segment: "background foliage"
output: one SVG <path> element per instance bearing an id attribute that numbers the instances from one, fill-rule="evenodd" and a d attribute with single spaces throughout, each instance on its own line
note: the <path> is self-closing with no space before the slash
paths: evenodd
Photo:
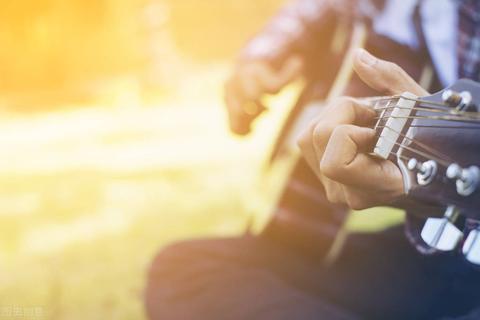
<path id="1" fill-rule="evenodd" d="M 204 236 L 223 236 L 239 234 L 252 220 L 257 230 L 267 218 L 273 195 L 272 186 L 261 182 L 260 170 L 281 114 L 275 111 L 260 121 L 255 135 L 243 141 L 231 136 L 226 127 L 222 98 L 222 87 L 235 53 L 241 46 L 281 4 L 278 0 L 164 0 L 106 0 L 96 1 L 74 0 L 4 0 L 0 12 L 0 146 L 2 152 L 0 160 L 0 319 L 16 318 L 12 311 L 22 308 L 40 307 L 44 319 L 140 319 L 144 316 L 142 297 L 149 263 L 160 248 L 174 240 Z M 372 224 L 370 218 L 355 218 L 354 224 L 368 229 L 381 227 L 396 220 L 398 216 L 386 216 Z M 290 104 L 296 92 L 291 88 L 270 103 L 280 111 Z M 23 318 L 37 318 L 24 313 Z"/>

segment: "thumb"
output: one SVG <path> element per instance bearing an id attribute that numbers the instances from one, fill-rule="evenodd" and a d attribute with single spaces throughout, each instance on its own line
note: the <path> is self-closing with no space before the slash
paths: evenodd
<path id="1" fill-rule="evenodd" d="M 394 95 L 403 93 L 404 92 L 409 92 L 419 96 L 424 96 L 429 94 L 417 83 L 401 68 L 397 64 L 376 58 L 364 49 L 357 49 L 354 58 L 353 68 L 359 77 L 370 87 L 382 93 Z"/>

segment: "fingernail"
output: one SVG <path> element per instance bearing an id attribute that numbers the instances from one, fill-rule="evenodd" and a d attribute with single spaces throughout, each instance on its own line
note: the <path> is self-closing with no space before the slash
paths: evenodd
<path id="1" fill-rule="evenodd" d="M 363 49 L 359 49 L 358 56 L 361 62 L 369 66 L 373 66 L 376 63 L 377 59 L 367 51 Z"/>

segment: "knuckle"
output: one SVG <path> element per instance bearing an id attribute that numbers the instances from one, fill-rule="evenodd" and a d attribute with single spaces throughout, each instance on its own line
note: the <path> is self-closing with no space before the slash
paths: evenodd
<path id="1" fill-rule="evenodd" d="M 297 138 L 296 141 L 298 147 L 303 150 L 304 149 L 311 146 L 312 142 L 312 136 L 315 129 L 317 125 L 317 121 L 314 120 L 308 125 L 306 129 L 301 132 Z"/>
<path id="2" fill-rule="evenodd" d="M 328 201 L 329 202 L 333 204 L 337 204 L 338 202 L 337 203 L 337 198 L 335 197 L 333 197 L 332 193 L 330 191 L 326 190 L 325 193 L 326 193 L 326 197 Z"/>
<path id="3" fill-rule="evenodd" d="M 264 88 L 266 93 L 272 94 L 275 95 L 279 93 L 281 91 L 282 87 L 282 86 L 276 83 L 267 83 Z"/>
<path id="4" fill-rule="evenodd" d="M 334 99 L 335 103 L 339 105 L 347 105 L 352 103 L 353 99 L 351 97 L 347 96 L 341 96 Z"/>
<path id="5" fill-rule="evenodd" d="M 398 64 L 394 63 L 395 62 L 386 61 L 385 64 L 387 69 L 392 70 L 390 71 L 399 72 L 397 71 L 402 70 Z"/>
<path id="6" fill-rule="evenodd" d="M 351 126 L 349 125 L 344 124 L 336 126 L 332 133 L 332 139 L 333 137 L 338 138 L 342 138 L 348 136 L 349 132 L 350 132 Z"/>
<path id="7" fill-rule="evenodd" d="M 387 62 L 387 67 L 389 71 L 389 77 L 391 80 L 392 81 L 396 81 L 401 80 L 405 78 L 405 73 L 403 69 L 397 64 L 392 62 Z M 390 83 L 389 83 L 390 85 L 392 84 Z"/>
<path id="8" fill-rule="evenodd" d="M 376 90 L 378 90 L 380 92 L 385 93 L 390 92 L 391 87 L 391 83 L 390 76 L 388 75 L 386 76 L 382 74 L 380 76 L 379 74 L 379 79 L 380 80 L 376 81 Z M 391 74 L 391 72 L 387 73 L 390 74 Z"/>
<path id="9" fill-rule="evenodd" d="M 339 204 L 343 201 L 341 201 L 342 198 L 337 189 L 338 188 L 334 188 L 331 186 L 326 186 L 325 188 L 325 192 L 327 200 L 331 203 L 334 204 Z"/>
<path id="10" fill-rule="evenodd" d="M 367 208 L 366 204 L 363 200 L 356 196 L 349 196 L 346 201 L 348 206 L 352 209 L 355 210 L 362 210 Z"/>
<path id="11" fill-rule="evenodd" d="M 233 85 L 233 80 L 231 77 L 230 79 L 226 81 L 223 88 L 224 98 L 226 100 L 227 100 L 235 94 L 234 83 Z"/>
<path id="12" fill-rule="evenodd" d="M 296 141 L 297 146 L 302 150 L 306 149 L 310 144 L 310 136 L 307 131 L 305 131 L 299 135 Z"/>
<path id="13" fill-rule="evenodd" d="M 368 205 L 364 198 L 357 194 L 357 193 L 346 191 L 345 197 L 346 203 L 351 209 L 356 210 L 362 210 L 368 208 Z"/>
<path id="14" fill-rule="evenodd" d="M 333 107 L 334 105 L 336 109 L 340 108 L 348 110 L 352 109 L 354 105 L 354 100 L 350 97 L 344 96 L 340 96 L 342 97 L 335 98 L 332 104 Z"/>
<path id="15" fill-rule="evenodd" d="M 322 122 L 318 122 L 314 127 L 312 133 L 316 144 L 322 145 L 327 143 L 329 138 L 331 134 L 335 129 L 335 127 L 330 124 Z"/>
<path id="16" fill-rule="evenodd" d="M 339 173 L 339 167 L 332 161 L 326 159 L 322 159 L 322 161 L 320 163 L 320 172 L 327 177 L 334 180 L 338 175 Z"/>
<path id="17" fill-rule="evenodd" d="M 397 80 L 404 80 L 406 78 L 406 74 L 405 71 L 396 64 L 391 63 L 393 64 L 392 70 L 393 68 L 393 74 Z"/>

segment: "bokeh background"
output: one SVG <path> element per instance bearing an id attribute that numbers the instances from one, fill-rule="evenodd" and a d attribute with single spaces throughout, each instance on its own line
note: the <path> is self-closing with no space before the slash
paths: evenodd
<path id="1" fill-rule="evenodd" d="M 227 236 L 241 233 L 248 226 L 258 231 L 267 219 L 275 190 L 261 178 L 262 167 L 282 114 L 295 98 L 296 88 L 290 88 L 268 101 L 274 111 L 259 121 L 255 134 L 246 139 L 239 139 L 228 132 L 222 99 L 223 82 L 239 49 L 284 2 L 277 0 L 1 0 L 0 16 L 0 319 L 144 319 L 142 299 L 148 267 L 156 252 L 168 243 L 181 239 L 205 236 Z M 383 224 L 382 220 L 375 225 L 360 219 L 356 224 L 371 229 Z"/>

